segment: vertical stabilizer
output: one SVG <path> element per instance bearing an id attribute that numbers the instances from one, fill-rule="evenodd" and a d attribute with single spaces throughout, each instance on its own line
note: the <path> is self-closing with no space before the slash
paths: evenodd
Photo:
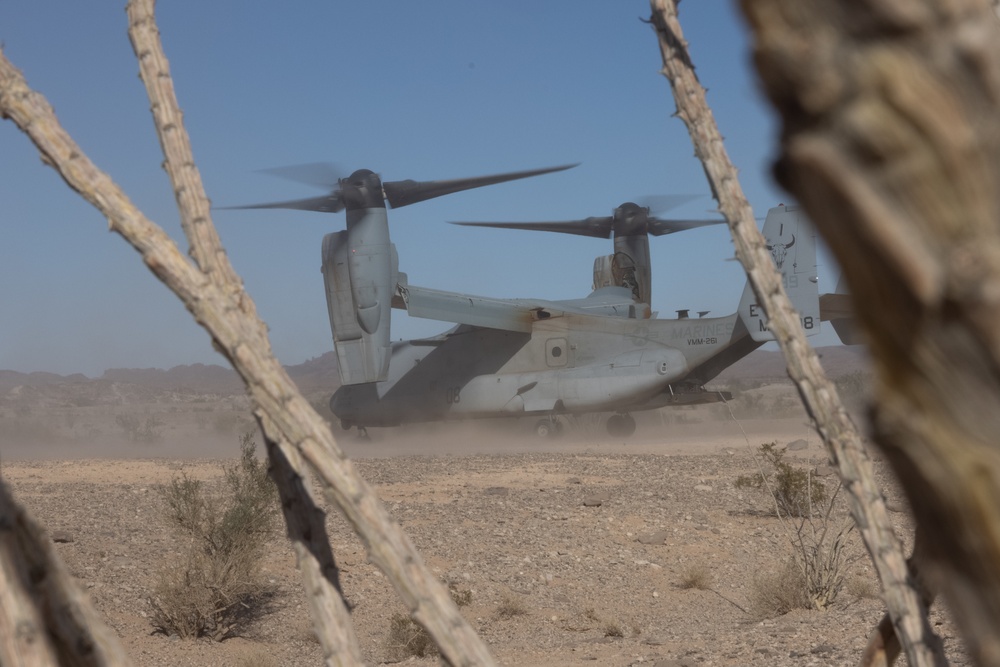
<path id="1" fill-rule="evenodd" d="M 801 322 L 807 336 L 816 335 L 820 330 L 820 313 L 818 287 L 816 240 L 815 231 L 803 212 L 796 206 L 780 205 L 769 210 L 762 230 L 770 255 L 782 277 L 784 289 L 799 314 Z M 773 340 L 773 335 L 767 325 L 767 319 L 748 282 L 739 305 L 739 314 L 754 340 L 759 342 Z"/>

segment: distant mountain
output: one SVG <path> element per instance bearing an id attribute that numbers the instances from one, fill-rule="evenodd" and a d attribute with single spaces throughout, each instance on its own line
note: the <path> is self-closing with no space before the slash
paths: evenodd
<path id="1" fill-rule="evenodd" d="M 151 368 L 141 369 L 110 369 L 105 372 L 101 379 L 115 382 L 139 385 L 149 388 L 194 391 L 227 394 L 237 393 L 243 391 L 243 384 L 235 370 L 218 365 L 209 365 L 199 364 L 177 366 L 167 370 Z"/>
<path id="2" fill-rule="evenodd" d="M 174 367 L 168 370 L 156 369 L 112 369 L 105 372 L 102 379 L 139 385 L 158 389 L 191 390 L 225 394 L 242 393 L 244 388 L 242 380 L 233 369 L 217 365 L 194 364 Z M 285 366 L 285 370 L 303 393 L 322 391 L 332 392 L 340 385 L 336 353 L 330 352 L 296 365 Z"/>
<path id="3" fill-rule="evenodd" d="M 5 400 L 25 401 L 47 399 L 58 402 L 74 402 L 82 400 L 89 404 L 122 401 L 124 396 L 153 400 L 184 401 L 195 395 L 212 394 L 221 396 L 242 395 L 245 387 L 234 370 L 218 365 L 194 364 L 177 366 L 167 370 L 151 368 L 141 369 L 108 369 L 101 378 L 94 379 L 78 374 L 67 376 L 41 372 L 27 373 L 0 370 L 0 404 Z M 322 393 L 330 395 L 340 386 L 336 353 L 329 352 L 299 364 L 285 367 L 290 377 L 304 394 Z M 757 350 L 724 371 L 713 383 L 750 379 L 787 380 L 784 359 L 780 351 Z M 831 378 L 869 369 L 869 361 L 865 348 L 858 346 L 831 346 L 816 348 L 823 366 Z"/>
<path id="4" fill-rule="evenodd" d="M 331 393 L 340 386 L 339 369 L 336 353 L 332 351 L 297 365 L 284 367 L 290 376 L 303 393 L 308 393 L 320 391 L 326 391 Z"/>
<path id="5" fill-rule="evenodd" d="M 81 374 L 75 374 L 68 376 L 63 376 L 51 373 L 41 372 L 23 373 L 6 370 L 0 370 L 0 392 L 6 391 L 19 386 L 41 386 L 56 383 L 77 383 L 91 381 L 87 377 Z"/>

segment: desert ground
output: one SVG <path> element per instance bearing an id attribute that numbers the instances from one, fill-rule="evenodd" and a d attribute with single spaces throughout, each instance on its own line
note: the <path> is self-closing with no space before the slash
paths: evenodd
<path id="1" fill-rule="evenodd" d="M 817 472 L 819 482 L 835 489 L 824 450 L 786 381 L 747 384 L 731 403 L 640 414 L 638 433 L 626 440 L 607 439 L 597 418 L 572 421 L 558 439 L 540 439 L 532 433 L 533 420 L 429 425 L 373 430 L 369 441 L 338 431 L 338 440 L 418 547 L 426 563 L 455 593 L 463 613 L 503 665 L 658 665 L 662 667 L 762 665 L 853 665 L 884 610 L 872 571 L 855 532 L 850 538 L 843 590 L 829 608 L 770 613 L 761 596 L 785 578 L 797 522 L 775 518 L 768 498 L 753 489 L 736 487 L 737 478 L 759 471 L 754 455 L 761 443 L 778 442 L 794 466 Z M 239 455 L 239 433 L 252 428 L 245 398 L 237 393 L 173 394 L 172 401 L 120 383 L 117 399 L 68 400 L 54 389 L 7 388 L 0 403 L 0 474 L 17 499 L 56 539 L 56 550 L 138 665 L 261 667 L 322 664 L 293 553 L 279 528 L 273 532 L 263 566 L 269 593 L 260 613 L 234 637 L 222 641 L 182 639 L 154 631 L 149 597 L 163 566 L 179 556 L 178 538 L 166 521 L 162 488 L 183 475 L 213 483 L 221 481 L 224 466 Z M 391 618 L 406 611 L 342 519 L 332 510 L 326 522 L 367 663 L 439 664 L 439 657 L 409 655 L 390 635 Z M 932 618 L 952 665 L 971 664 L 945 608 L 934 608 Z M 909 545 L 912 531 L 905 504 L 883 464 L 877 466 L 901 538 Z M 844 508 L 838 507 L 832 522 L 839 528 Z"/>

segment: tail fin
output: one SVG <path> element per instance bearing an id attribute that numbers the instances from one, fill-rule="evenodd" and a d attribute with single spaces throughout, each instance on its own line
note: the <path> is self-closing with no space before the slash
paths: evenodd
<path id="1" fill-rule="evenodd" d="M 780 205 L 769 210 L 762 231 L 772 258 L 782 277 L 783 286 L 794 307 L 798 310 L 801 323 L 808 337 L 820 332 L 820 309 L 819 305 L 815 231 L 805 215 L 798 207 Z M 775 339 L 767 325 L 767 320 L 748 282 L 743 292 L 738 311 L 753 340 L 760 342 Z"/>

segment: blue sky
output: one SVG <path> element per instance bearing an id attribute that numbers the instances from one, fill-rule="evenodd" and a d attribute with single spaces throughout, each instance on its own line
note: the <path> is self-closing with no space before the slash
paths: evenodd
<path id="1" fill-rule="evenodd" d="M 451 1 L 334 3 L 297 0 L 287 3 L 173 0 L 157 5 L 160 30 L 202 178 L 216 206 L 313 196 L 322 191 L 258 173 L 260 169 L 320 161 L 337 163 L 345 175 L 358 168 L 371 168 L 387 180 L 452 178 L 579 162 L 574 170 L 458 194 L 389 212 L 392 238 L 411 284 L 498 297 L 576 298 L 590 292 L 593 257 L 609 252 L 611 242 L 574 236 L 452 227 L 447 220 L 555 220 L 607 215 L 617 204 L 650 195 L 687 194 L 705 195 L 669 213 L 686 217 L 709 215 L 715 204 L 660 69 L 660 58 L 646 0 L 518 2 Z M 106 220 L 63 184 L 11 122 L 1 122 L 0 144 L 0 369 L 100 375 L 106 368 L 225 362 L 176 298 L 147 271 L 134 251 L 108 230 Z M 124 2 L 79 3 L 68 0 L 5 0 L 0 5 L 0 38 L 6 55 L 53 105 L 60 120 L 96 164 L 109 173 L 141 209 L 186 248 L 127 31 Z M 273 348 L 283 363 L 295 364 L 333 350 L 320 273 L 320 243 L 324 233 L 343 228 L 343 214 L 272 211 L 216 211 L 214 218 L 229 256 L 271 330 Z M 747 38 L 734 2 L 707 0 L 681 4 L 681 18 L 698 72 L 756 215 L 788 198 L 769 177 L 776 128 L 750 68 Z M 669 317 L 680 307 L 725 314 L 735 310 L 745 280 L 724 226 L 652 239 L 654 309 Z M 449 326 L 393 312 L 393 339 L 433 335 Z M 833 291 L 836 268 L 822 255 L 821 291 Z"/>

